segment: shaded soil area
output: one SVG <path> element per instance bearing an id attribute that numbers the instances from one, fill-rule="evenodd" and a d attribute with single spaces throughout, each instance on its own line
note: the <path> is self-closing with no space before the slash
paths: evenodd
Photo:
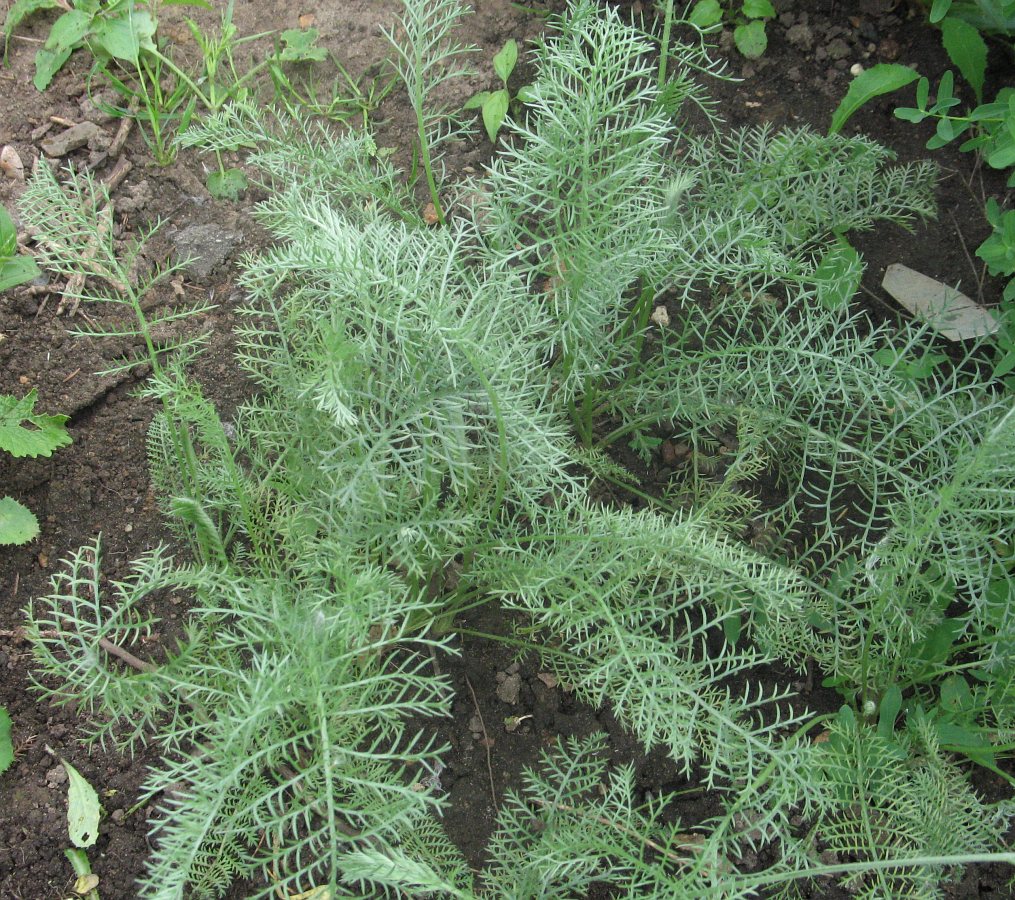
<path id="1" fill-rule="evenodd" d="M 135 395 L 147 372 L 143 366 L 115 375 L 95 375 L 132 348 L 67 334 L 84 321 L 110 322 L 111 310 L 61 308 L 60 284 L 49 284 L 0 294 L 0 392 L 21 395 L 36 388 L 39 412 L 67 414 L 74 443 L 51 458 L 15 461 L 0 454 L 0 487 L 37 513 L 43 533 L 27 547 L 0 549 L 0 702 L 11 714 L 17 757 L 0 782 L 0 899 L 53 900 L 68 896 L 74 879 L 66 859 L 66 775 L 54 754 L 66 757 L 100 793 L 105 811 L 98 843 L 89 854 L 104 900 L 136 897 L 135 882 L 149 852 L 147 833 L 155 803 L 137 805 L 149 758 L 80 747 L 82 713 L 40 702 L 31 690 L 31 654 L 20 630 L 25 604 L 44 592 L 66 553 L 101 536 L 108 579 L 126 577 L 129 560 L 162 543 L 171 543 L 150 487 L 145 454 L 146 432 L 154 407 Z M 210 348 L 194 372 L 225 414 L 249 391 L 230 358 L 237 293 L 233 265 L 240 254 L 257 248 L 261 233 L 248 215 L 253 194 L 236 203 L 213 200 L 203 185 L 207 161 L 186 152 L 169 168 L 157 168 L 136 129 L 114 159 L 107 146 L 121 124 L 96 108 L 85 89 L 86 61 L 77 55 L 44 95 L 31 86 L 33 56 L 50 20 L 31 19 L 11 45 L 9 67 L 0 71 L 0 145 L 12 144 L 29 170 L 46 142 L 70 123 L 95 122 L 100 132 L 64 159 L 106 178 L 123 159 L 132 167 L 112 195 L 124 239 L 158 218 L 166 221 L 149 255 L 200 257 L 156 302 L 207 299 L 218 305 L 195 325 L 212 333 Z M 516 659 L 504 644 L 462 637 L 460 657 L 439 661 L 458 690 L 453 719 L 439 728 L 451 747 L 442 781 L 449 799 L 447 830 L 475 865 L 480 865 L 499 799 L 556 736 L 607 731 L 616 762 L 634 761 L 641 790 L 654 794 L 689 786 L 660 752 L 646 755 L 608 712 L 585 709 L 541 671 L 535 658 Z M 750 63 L 737 55 L 728 30 L 719 44 L 738 80 L 709 85 L 731 127 L 768 121 L 774 127 L 809 125 L 824 132 L 856 64 L 912 63 L 934 80 L 947 64 L 938 37 L 907 4 L 888 0 L 781 0 L 766 56 Z M 885 266 L 897 261 L 994 303 L 1001 292 L 971 254 L 989 231 L 982 213 L 984 196 L 1003 197 L 1003 182 L 951 147 L 932 156 L 942 168 L 939 221 L 910 233 L 890 226 L 853 238 L 868 264 L 863 297 L 875 319 L 903 316 L 879 288 Z M 386 56 L 378 27 L 392 23 L 397 5 L 389 0 L 307 0 L 299 6 L 274 0 L 237 3 L 236 23 L 241 33 L 297 27 L 312 18 L 326 45 L 356 77 Z M 542 30 L 542 18 L 505 0 L 479 0 L 462 36 L 480 47 L 476 74 L 446 100 L 461 105 L 474 91 L 494 87 L 489 60 L 508 37 L 531 42 Z M 931 127 L 906 125 L 891 115 L 898 98 L 888 96 L 865 107 L 846 127 L 893 147 L 904 161 L 923 158 Z M 397 90 L 373 116 L 379 145 L 399 148 L 401 163 L 413 128 Z M 1008 897 L 1005 871 L 975 866 L 948 894 L 955 897 Z M 448 161 L 448 182 L 480 170 L 493 150 L 485 136 L 455 147 Z M 691 824 L 718 811 L 714 798 L 694 792 L 674 815 Z M 493 609 L 483 609 L 461 625 L 477 632 L 503 632 L 511 626 Z M 179 628 L 186 610 L 168 603 L 155 644 Z M 0 200 L 11 210 L 22 186 L 0 175 Z M 817 709 L 835 708 L 835 696 L 809 696 L 803 700 Z M 980 787 L 989 796 L 1000 796 L 1002 781 L 984 778 Z M 168 32 L 187 50 L 188 31 L 177 21 Z M 524 84 L 530 70 L 521 62 L 511 85 Z M 651 19 L 650 3 L 624 4 Z M 507 717 L 527 717 L 513 732 L 504 725 Z M 994 82 L 1011 81 L 1012 71 L 992 71 Z M 665 479 L 664 459 L 646 477 Z M 770 673 L 782 683 L 798 675 Z"/>

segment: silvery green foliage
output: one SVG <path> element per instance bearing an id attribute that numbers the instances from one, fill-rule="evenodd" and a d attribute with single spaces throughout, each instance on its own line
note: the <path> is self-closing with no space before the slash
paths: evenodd
<path id="1" fill-rule="evenodd" d="M 873 355 L 884 339 L 845 313 L 816 309 L 813 264 L 833 231 L 924 211 L 926 173 L 882 174 L 876 148 L 802 133 L 741 135 L 729 143 L 701 141 L 672 163 L 673 105 L 654 88 L 648 39 L 590 2 L 576 2 L 539 53 L 533 114 L 487 182 L 488 208 L 473 222 L 427 230 L 368 136 L 332 137 L 308 124 L 237 106 L 210 118 L 187 141 L 210 151 L 249 145 L 272 193 L 257 213 L 277 243 L 245 261 L 238 359 L 259 389 L 226 424 L 185 370 L 186 353 L 158 362 L 146 394 L 162 404 L 150 435 L 153 474 L 174 524 L 194 550 L 191 566 L 154 551 L 125 582 L 103 583 L 98 547 L 81 549 L 28 614 L 44 692 L 94 715 L 94 736 L 165 751 L 147 786 L 166 813 L 142 897 L 221 896 L 233 875 L 262 876 L 254 898 L 324 889 L 330 897 L 417 896 L 582 896 L 605 859 L 618 897 L 739 897 L 817 874 L 856 876 L 863 889 L 934 883 L 933 869 L 991 851 L 1009 810 L 981 803 L 924 730 L 892 740 L 840 715 L 826 743 L 811 742 L 812 719 L 783 687 L 759 688 L 757 666 L 814 655 L 830 670 L 875 688 L 903 669 L 905 647 L 933 627 L 943 610 L 925 602 L 932 562 L 974 599 L 969 626 L 1009 627 L 989 585 L 1010 558 L 1012 412 L 999 400 L 948 378 L 921 385 Z M 450 687 L 429 665 L 449 645 L 431 633 L 463 601 L 494 597 L 521 615 L 520 628 L 546 643 L 546 662 L 589 703 L 609 703 L 646 746 L 662 746 L 688 772 L 698 765 L 724 807 L 692 840 L 664 821 L 664 800 L 639 808 L 630 771 L 605 772 L 597 740 L 561 746 L 501 809 L 490 878 L 477 883 L 438 825 L 439 799 L 407 773 L 408 760 L 434 767 L 443 749 L 414 721 L 449 712 Z M 573 447 L 563 410 L 590 378 L 625 374 L 600 407 L 624 431 L 663 425 L 695 448 L 679 516 L 606 509 L 588 499 L 588 475 L 609 467 Z M 640 346 L 627 322 L 630 289 L 676 285 L 683 295 L 724 281 L 736 289 L 708 304 L 683 304 L 663 351 L 627 371 Z M 185 635 L 158 665 L 127 673 L 107 651 L 140 646 L 169 591 L 190 598 Z M 417 2 L 406 9 L 440 13 L 409 25 L 425 59 L 441 60 L 459 5 Z M 811 542 L 790 561 L 767 557 L 738 538 L 745 517 L 755 515 L 774 554 L 803 531 Z M 784 498 L 765 510 L 744 489 L 768 465 Z M 31 212 L 45 224 L 66 215 L 60 191 L 44 181 Z M 788 316 L 756 290 L 780 280 L 794 305 Z M 859 197 L 828 189 L 808 166 L 847 178 Z M 817 855 L 822 840 L 856 860 L 829 867 Z M 759 870 L 742 855 L 746 847 L 771 848 L 776 859 Z M 845 540 L 836 521 L 848 502 L 854 520 Z M 463 565 L 456 589 L 443 577 L 451 565 Z M 736 184 L 754 187 L 734 203 L 726 195 Z"/>
<path id="2" fill-rule="evenodd" d="M 1015 419 L 1010 398 L 965 380 L 959 370 L 916 380 L 904 374 L 905 355 L 922 353 L 924 335 L 912 330 L 889 363 L 879 354 L 889 335 L 853 315 L 806 306 L 791 316 L 781 313 L 767 300 L 731 295 L 709 307 L 683 306 L 675 337 L 610 397 L 611 409 L 635 428 L 657 422 L 695 451 L 683 485 L 689 499 L 708 497 L 719 435 L 732 435 L 738 456 L 764 459 L 784 501 L 753 512 L 753 521 L 770 549 L 804 545 L 795 561 L 814 582 L 810 616 L 798 620 L 798 631 L 784 631 L 775 651 L 788 660 L 815 657 L 846 682 L 880 692 L 910 667 L 923 665 L 915 649 L 942 620 L 950 595 L 957 589 L 970 601 L 966 628 L 987 637 L 1010 631 L 1011 509 L 1015 508 Z M 1009 642 L 989 639 L 980 652 L 992 666 L 1011 656 Z"/>
<path id="3" fill-rule="evenodd" d="M 470 9 L 459 0 L 403 0 L 401 17 L 394 29 L 381 29 L 396 54 L 395 65 L 423 133 L 427 150 L 435 159 L 439 156 L 441 145 L 465 133 L 468 127 L 461 117 L 461 109 L 447 100 L 437 104 L 434 94 L 455 80 L 472 73 L 463 66 L 463 59 L 476 48 L 459 43 L 455 34 L 459 21 Z"/>

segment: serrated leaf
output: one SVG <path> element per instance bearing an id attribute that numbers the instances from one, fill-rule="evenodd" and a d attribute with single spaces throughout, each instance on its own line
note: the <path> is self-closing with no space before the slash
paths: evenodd
<path id="1" fill-rule="evenodd" d="M 494 91 L 482 106 L 482 116 L 485 128 L 491 142 L 495 143 L 500 128 L 508 111 L 509 103 L 509 96 L 507 90 Z"/>
<path id="2" fill-rule="evenodd" d="M 85 778 L 67 761 L 61 759 L 62 764 L 68 775 L 68 834 L 72 843 L 78 848 L 86 848 L 93 845 L 97 841 L 99 830 L 100 806 L 98 794 Z"/>
<path id="3" fill-rule="evenodd" d="M 21 545 L 27 543 L 35 538 L 39 532 L 38 520 L 33 513 L 17 501 L 9 497 L 1 497 L 0 502 L 0 546 Z"/>
<path id="4" fill-rule="evenodd" d="M 859 74 L 852 82 L 846 94 L 833 114 L 829 130 L 830 134 L 837 134 L 852 115 L 861 107 L 875 97 L 896 91 L 920 77 L 916 71 L 906 66 L 897 64 L 879 64 Z"/>
<path id="5" fill-rule="evenodd" d="M 507 40 L 502 48 L 493 58 L 493 66 L 495 72 L 499 77 L 506 86 L 509 76 L 513 71 L 517 62 L 518 52 L 518 48 L 516 40 L 512 38 Z"/>
<path id="6" fill-rule="evenodd" d="M 722 10 L 718 0 L 698 0 L 688 19 L 690 23 L 702 29 L 707 29 L 719 23 L 722 19 Z"/>
<path id="7" fill-rule="evenodd" d="M 763 55 L 768 44 L 764 21 L 759 18 L 748 23 L 738 26 L 734 30 L 734 41 L 741 54 L 749 59 L 756 59 Z"/>
<path id="8" fill-rule="evenodd" d="M 14 760 L 14 750 L 11 735 L 12 722 L 6 708 L 0 706 L 0 774 L 7 770 Z"/>
<path id="9" fill-rule="evenodd" d="M 236 168 L 223 170 L 210 173 L 207 179 L 207 187 L 212 196 L 216 199 L 233 200 L 238 200 L 243 191 L 247 188 L 248 184 L 246 177 L 242 171 Z"/>
<path id="10" fill-rule="evenodd" d="M 985 42 L 977 29 L 964 20 L 949 16 L 941 23 L 942 33 L 942 43 L 949 57 L 973 89 L 978 103 L 982 101 L 982 93 L 985 77 L 988 50 Z"/>
<path id="11" fill-rule="evenodd" d="M 0 450 L 4 450 L 17 458 L 25 457 L 50 456 L 54 449 L 70 444 L 72 440 L 65 427 L 68 417 L 60 415 L 55 416 L 33 415 L 32 411 L 37 397 L 37 393 L 34 389 L 21 400 L 9 395 L 0 395 Z M 24 427 L 25 422 L 31 425 L 32 429 Z"/>
<path id="12" fill-rule="evenodd" d="M 327 52 L 325 48 L 315 45 L 320 35 L 318 29 L 314 28 L 304 29 L 290 29 L 282 32 L 281 37 L 284 46 L 279 56 L 279 60 L 287 62 L 316 61 L 323 61 L 327 59 Z"/>

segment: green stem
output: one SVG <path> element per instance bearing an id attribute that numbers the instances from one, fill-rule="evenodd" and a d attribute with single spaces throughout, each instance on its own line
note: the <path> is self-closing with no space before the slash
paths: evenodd
<path id="1" fill-rule="evenodd" d="M 667 73 L 668 53 L 673 17 L 673 0 L 667 0 L 665 11 L 663 30 L 661 41 L 658 75 L 658 86 L 660 90 L 665 86 Z"/>

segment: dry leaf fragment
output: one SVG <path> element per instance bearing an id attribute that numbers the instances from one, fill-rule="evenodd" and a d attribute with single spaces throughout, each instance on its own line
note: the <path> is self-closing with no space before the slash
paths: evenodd
<path id="1" fill-rule="evenodd" d="M 947 285 L 900 264 L 893 264 L 887 268 L 882 284 L 885 291 L 915 316 L 925 321 L 936 331 L 950 341 L 962 341 L 995 333 L 1000 325 L 992 314 L 965 295 Z"/>
<path id="2" fill-rule="evenodd" d="M 556 676 L 548 672 L 541 672 L 543 673 L 538 673 L 536 677 L 549 689 L 553 689 L 557 687 L 558 683 Z"/>
<path id="3" fill-rule="evenodd" d="M 656 307 L 650 317 L 651 321 L 658 326 L 665 327 L 670 324 L 670 318 L 667 310 L 665 306 L 660 305 Z"/>
<path id="4" fill-rule="evenodd" d="M 21 182 L 25 181 L 24 167 L 20 156 L 13 146 L 9 145 L 5 145 L 0 152 L 0 170 L 10 179 Z"/>
<path id="5" fill-rule="evenodd" d="M 313 13 L 307 13 L 299 16 L 298 21 L 299 28 L 306 29 L 315 24 L 316 18 Z"/>
<path id="6" fill-rule="evenodd" d="M 432 226 L 438 224 L 440 220 L 433 202 L 429 202 L 424 208 L 423 213 L 423 220 L 427 225 Z"/>
<path id="7" fill-rule="evenodd" d="M 73 890 L 77 895 L 84 896 L 98 887 L 100 881 L 98 876 L 92 873 L 79 876 L 75 882 Z"/>

